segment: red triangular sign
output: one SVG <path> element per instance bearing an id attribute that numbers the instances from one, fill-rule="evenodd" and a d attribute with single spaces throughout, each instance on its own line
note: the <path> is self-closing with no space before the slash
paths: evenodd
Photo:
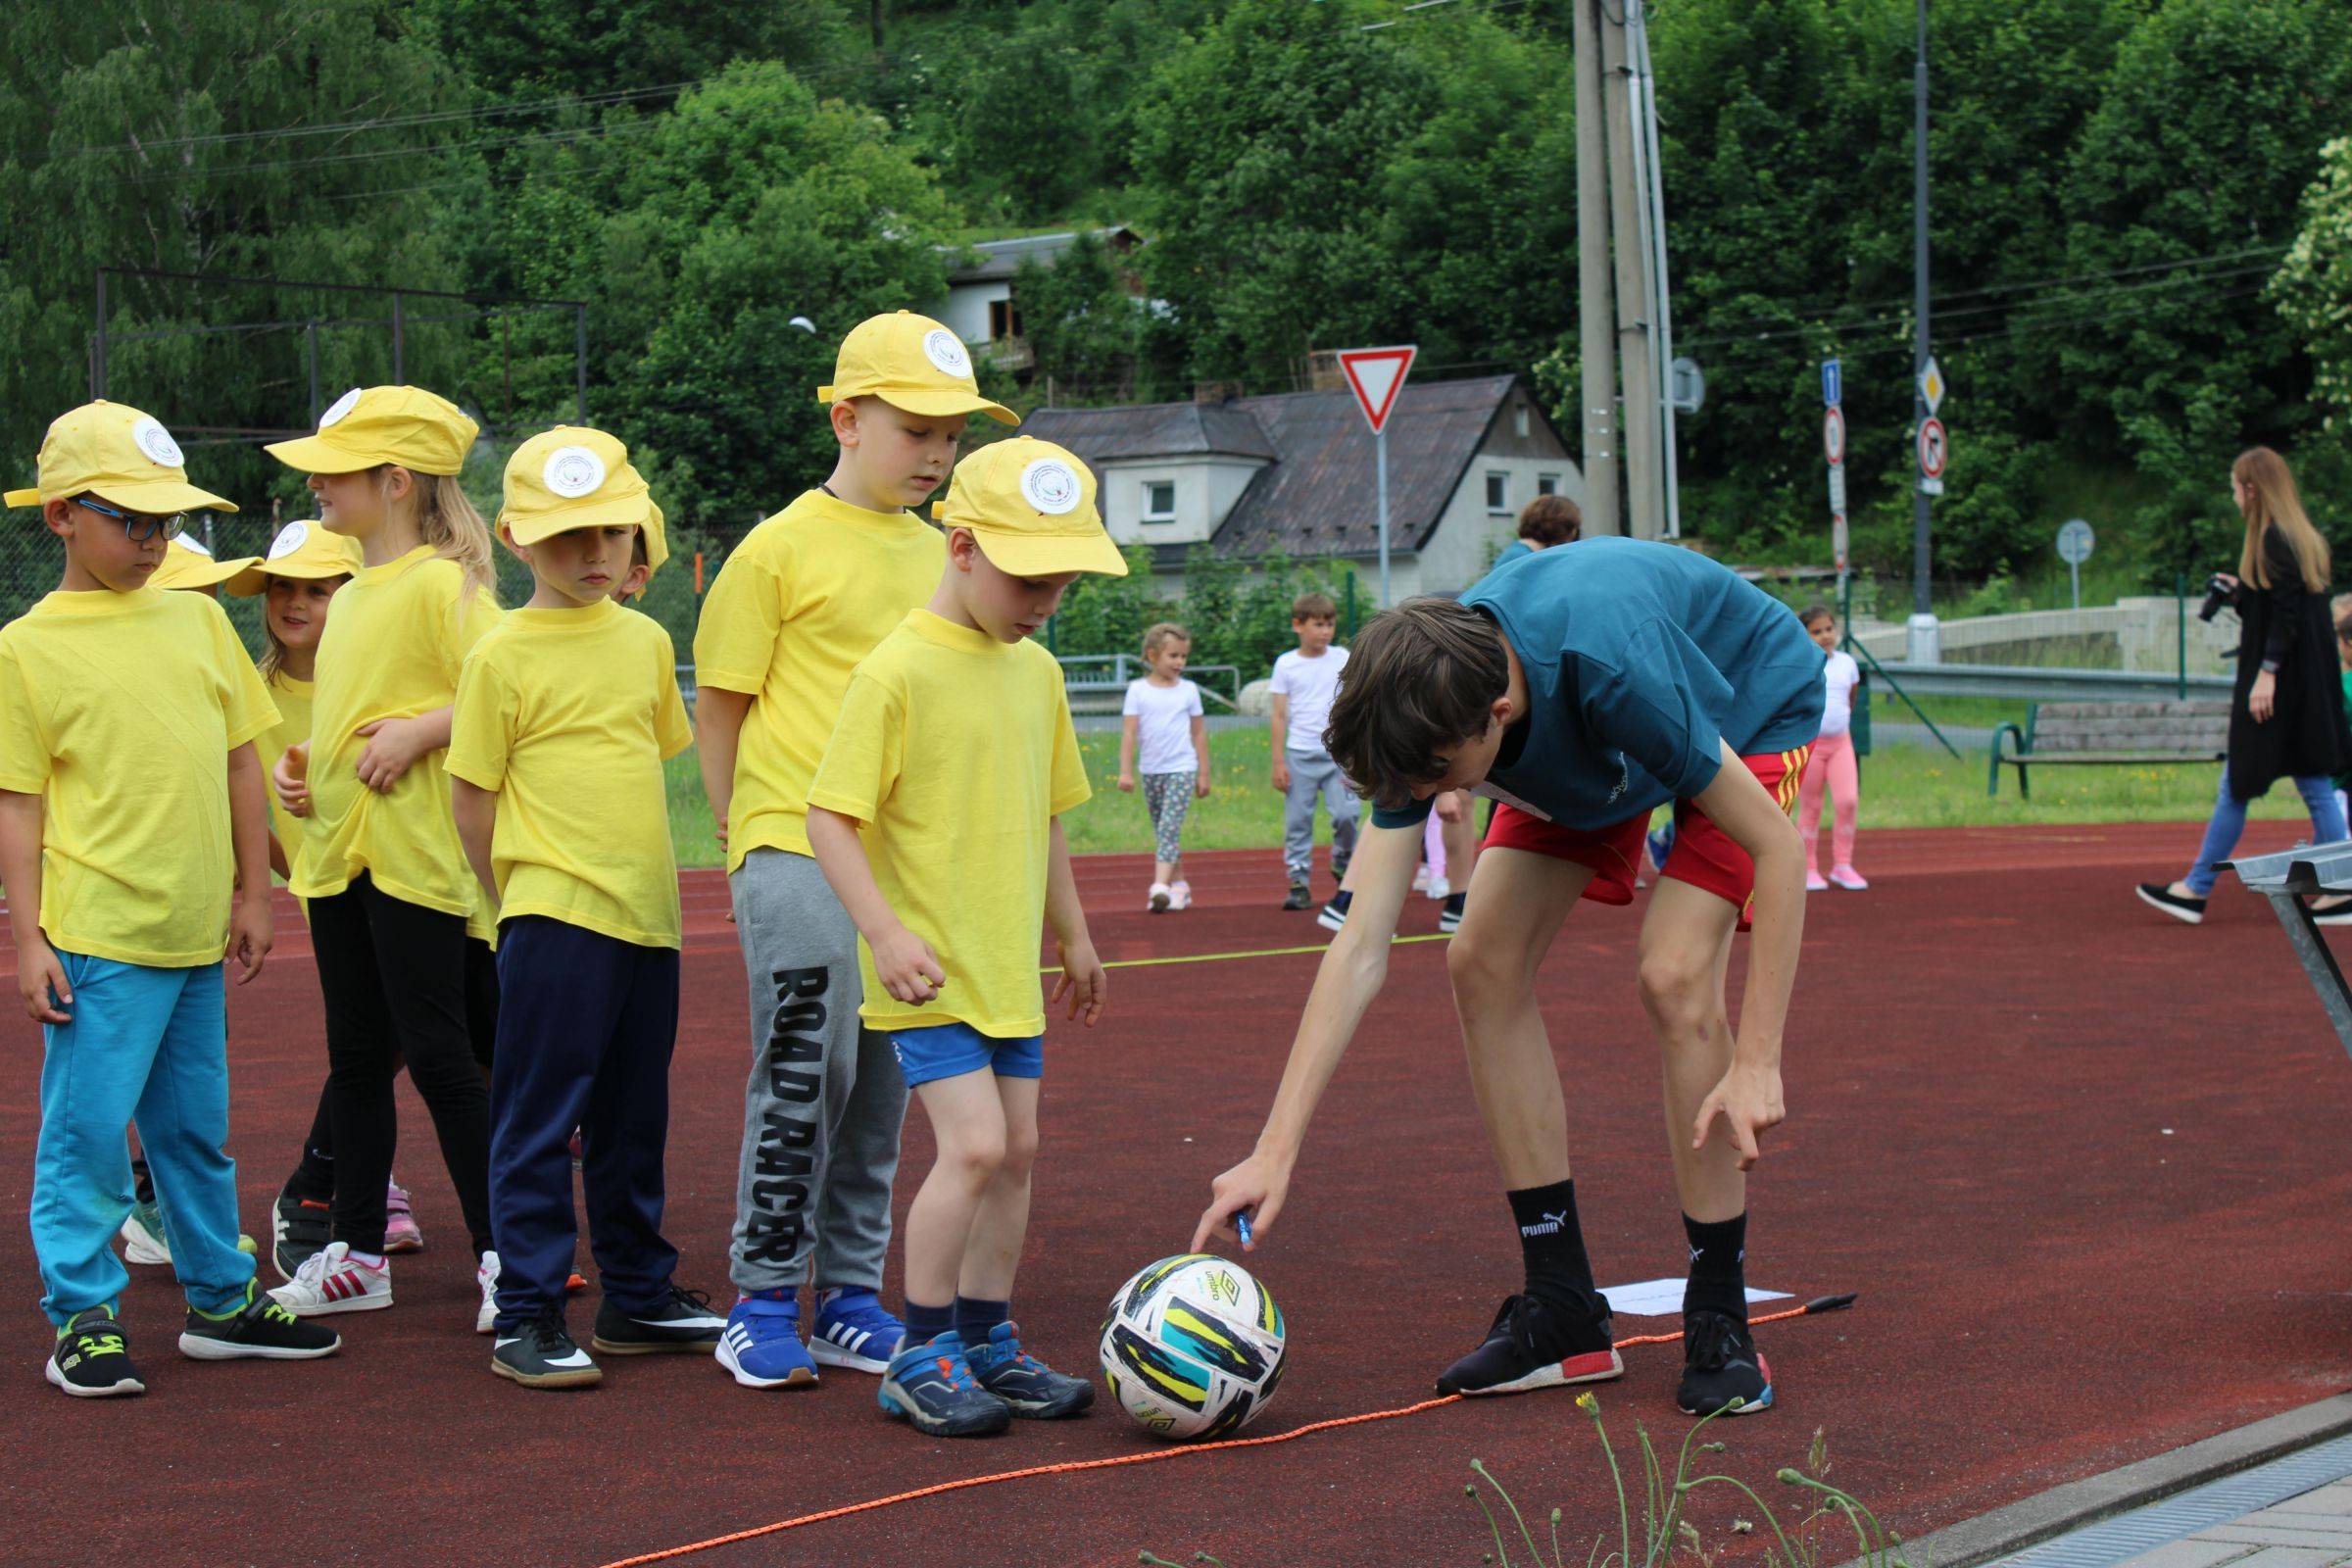
<path id="1" fill-rule="evenodd" d="M 1337 358 L 1362 413 L 1375 434 L 1381 431 L 1394 409 L 1418 346 L 1405 345 L 1340 351 Z"/>

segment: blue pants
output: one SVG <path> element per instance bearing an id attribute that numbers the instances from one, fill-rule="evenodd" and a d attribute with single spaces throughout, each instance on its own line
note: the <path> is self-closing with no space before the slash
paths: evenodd
<path id="1" fill-rule="evenodd" d="M 2217 802 L 2196 859 L 2183 880 L 2197 898 L 2208 897 L 2218 877 L 2217 864 L 2230 858 L 2244 831 L 2248 803 L 2236 800 L 2230 790 L 2228 765 L 2223 767 Z M 2313 825 L 2313 843 L 2328 843 L 2347 839 L 2347 825 L 2331 780 L 2324 775 L 2297 776 L 2293 782 L 2305 803 Z"/>
<path id="2" fill-rule="evenodd" d="M 679 951 L 632 945 L 554 918 L 520 915 L 502 924 L 498 955 L 500 1007 L 491 1091 L 490 1201 L 492 1230 L 501 1269 L 496 1295 L 498 1330 L 562 1312 L 577 1238 L 568 1141 L 580 1129 L 590 1243 L 606 1298 L 624 1310 L 653 1310 L 665 1302 L 678 1253 L 662 1237 L 669 1070 L 678 1013 Z"/>
<path id="3" fill-rule="evenodd" d="M 45 1026 L 39 1128 L 29 1218 L 48 1318 L 61 1327 L 81 1309 L 116 1304 L 128 1275 L 111 1246 L 133 1201 L 124 1128 L 134 1122 L 155 1182 L 173 1266 L 190 1305 L 210 1313 L 228 1311 L 243 1301 L 254 1277 L 255 1259 L 239 1251 L 234 1163 L 227 1153 L 228 1097 L 222 966 L 148 967 L 60 951 L 58 956 L 74 996 L 69 1024 Z"/>

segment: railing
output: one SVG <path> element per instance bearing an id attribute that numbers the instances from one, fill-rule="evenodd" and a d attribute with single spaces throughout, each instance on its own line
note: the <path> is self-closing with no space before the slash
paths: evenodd
<path id="1" fill-rule="evenodd" d="M 1119 654 L 1091 656 L 1064 656 L 1057 659 L 1064 670 L 1065 688 L 1073 699 L 1124 694 L 1129 682 L 1144 675 L 1149 667 L 1139 655 Z M 1189 666 L 1184 674 L 1200 685 L 1204 696 L 1237 712 L 1242 682 L 1238 666 L 1224 664 Z M 1231 690 L 1221 691 L 1202 676 L 1221 676 Z"/>

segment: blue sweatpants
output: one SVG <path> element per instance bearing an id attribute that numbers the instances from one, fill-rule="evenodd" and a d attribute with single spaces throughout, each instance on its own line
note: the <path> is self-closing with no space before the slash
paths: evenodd
<path id="1" fill-rule="evenodd" d="M 582 1133 L 584 1185 L 591 1248 L 606 1298 L 624 1310 L 653 1310 L 665 1303 L 678 1254 L 662 1236 L 668 1080 L 678 1011 L 679 951 L 639 946 L 545 916 L 518 916 L 502 924 L 498 949 L 500 1005 L 491 1093 L 491 1221 L 501 1269 L 496 1298 L 498 1331 L 562 1311 L 577 1238 L 568 1142 L 575 1127 Z"/>
<path id="2" fill-rule="evenodd" d="M 116 1304 L 128 1275 L 111 1246 L 133 1202 L 124 1128 L 135 1122 L 157 1191 L 173 1266 L 190 1305 L 210 1313 L 225 1312 L 245 1300 L 256 1261 L 239 1250 L 234 1162 L 226 1152 L 228 1099 L 223 977 L 220 963 L 165 969 L 58 951 L 73 996 L 68 1024 L 45 1026 L 39 1127 L 29 1218 L 48 1318 L 60 1327 L 87 1307 Z"/>

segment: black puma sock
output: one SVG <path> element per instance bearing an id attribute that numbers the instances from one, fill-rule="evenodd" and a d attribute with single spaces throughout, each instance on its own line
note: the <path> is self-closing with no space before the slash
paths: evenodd
<path id="1" fill-rule="evenodd" d="M 1593 1294 L 1593 1282 L 1579 1224 L 1573 1179 L 1545 1186 L 1507 1192 L 1523 1253 L 1527 1293 L 1561 1307 L 1577 1306 Z"/>
<path id="2" fill-rule="evenodd" d="M 1702 1222 L 1683 1216 L 1690 1250 L 1690 1271 L 1684 1305 L 1686 1313 L 1700 1308 L 1724 1312 L 1742 1324 L 1747 1320 L 1743 1262 L 1746 1220 L 1745 1212 L 1722 1221 Z"/>

